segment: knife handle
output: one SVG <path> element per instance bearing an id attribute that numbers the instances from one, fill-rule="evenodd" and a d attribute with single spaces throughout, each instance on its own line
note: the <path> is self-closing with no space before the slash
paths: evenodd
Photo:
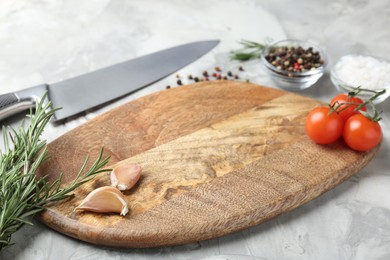
<path id="1" fill-rule="evenodd" d="M 6 94 L 0 95 L 0 109 L 2 109 L 13 104 L 17 103 L 19 100 L 15 93 L 10 93 Z"/>
<path id="2" fill-rule="evenodd" d="M 40 85 L 29 89 L 28 89 L 13 93 L 8 93 L 0 95 L 0 121 L 1 121 L 11 116 L 16 114 L 34 107 L 37 100 L 42 97 L 45 92 L 47 88 L 47 85 Z"/>

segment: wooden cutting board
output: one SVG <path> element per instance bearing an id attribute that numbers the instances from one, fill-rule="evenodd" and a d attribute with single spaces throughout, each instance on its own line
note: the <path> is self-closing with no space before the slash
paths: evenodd
<path id="1" fill-rule="evenodd" d="M 86 155 L 96 159 L 103 145 L 105 156 L 111 156 L 110 162 L 111 166 L 126 162 L 138 163 L 143 167 L 143 174 L 138 184 L 130 191 L 124 193 L 131 211 L 124 217 L 114 214 L 104 214 L 73 211 L 91 190 L 110 184 L 108 173 L 101 174 L 93 181 L 76 190 L 74 198 L 51 206 L 39 217 L 43 222 L 54 229 L 72 237 L 95 244 L 125 247 L 154 247 L 180 244 L 213 238 L 248 228 L 306 203 L 355 174 L 371 160 L 377 149 L 364 153 L 352 151 L 341 141 L 331 145 L 318 145 L 310 141 L 305 134 L 304 123 L 308 111 L 321 103 L 315 100 L 292 93 L 241 82 L 229 81 L 213 81 L 194 84 L 162 91 L 136 100 L 100 116 L 60 137 L 49 145 L 49 153 L 51 157 L 41 169 L 41 174 L 48 174 L 51 179 L 58 177 L 58 173 L 63 172 L 65 182 L 71 181 L 79 169 Z"/>

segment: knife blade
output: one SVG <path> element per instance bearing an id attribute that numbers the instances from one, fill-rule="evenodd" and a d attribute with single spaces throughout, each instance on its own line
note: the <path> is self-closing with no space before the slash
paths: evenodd
<path id="1" fill-rule="evenodd" d="M 169 75 L 199 58 L 216 46 L 220 40 L 209 40 L 189 43 L 156 52 L 91 72 L 53 84 L 43 84 L 16 92 L 0 95 L 0 121 L 8 117 L 25 110 L 34 107 L 36 102 L 48 91 L 48 99 L 52 102 L 53 108 L 61 107 L 62 109 L 55 111 L 53 120 L 58 121 L 80 113 L 86 110 L 124 96 L 149 85 Z"/>

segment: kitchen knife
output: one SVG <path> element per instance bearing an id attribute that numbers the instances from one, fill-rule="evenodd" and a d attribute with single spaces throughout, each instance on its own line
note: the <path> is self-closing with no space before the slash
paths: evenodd
<path id="1" fill-rule="evenodd" d="M 48 92 L 48 97 L 52 103 L 53 108 L 62 107 L 62 109 L 55 111 L 54 117 L 54 121 L 61 120 L 89 109 L 113 100 L 135 91 L 159 80 L 169 75 L 199 58 L 218 44 L 220 40 L 210 40 L 208 41 L 201 41 L 185 44 L 160 51 L 91 72 L 50 85 L 46 84 L 40 85 L 16 92 L 0 95 L 0 120 L 35 106 L 35 102 Z"/>

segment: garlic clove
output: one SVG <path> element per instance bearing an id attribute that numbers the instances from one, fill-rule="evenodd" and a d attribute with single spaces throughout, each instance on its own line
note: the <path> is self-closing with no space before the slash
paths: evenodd
<path id="1" fill-rule="evenodd" d="M 113 169 L 110 175 L 112 186 L 116 187 L 120 190 L 128 190 L 132 188 L 138 181 L 141 175 L 142 168 L 138 165 L 134 164 L 121 164 Z"/>
<path id="2" fill-rule="evenodd" d="M 75 210 L 80 210 L 96 212 L 103 213 L 119 213 L 124 216 L 128 213 L 128 206 L 124 196 L 119 190 L 111 186 L 105 186 L 94 190 L 90 193 L 87 196 Z"/>

